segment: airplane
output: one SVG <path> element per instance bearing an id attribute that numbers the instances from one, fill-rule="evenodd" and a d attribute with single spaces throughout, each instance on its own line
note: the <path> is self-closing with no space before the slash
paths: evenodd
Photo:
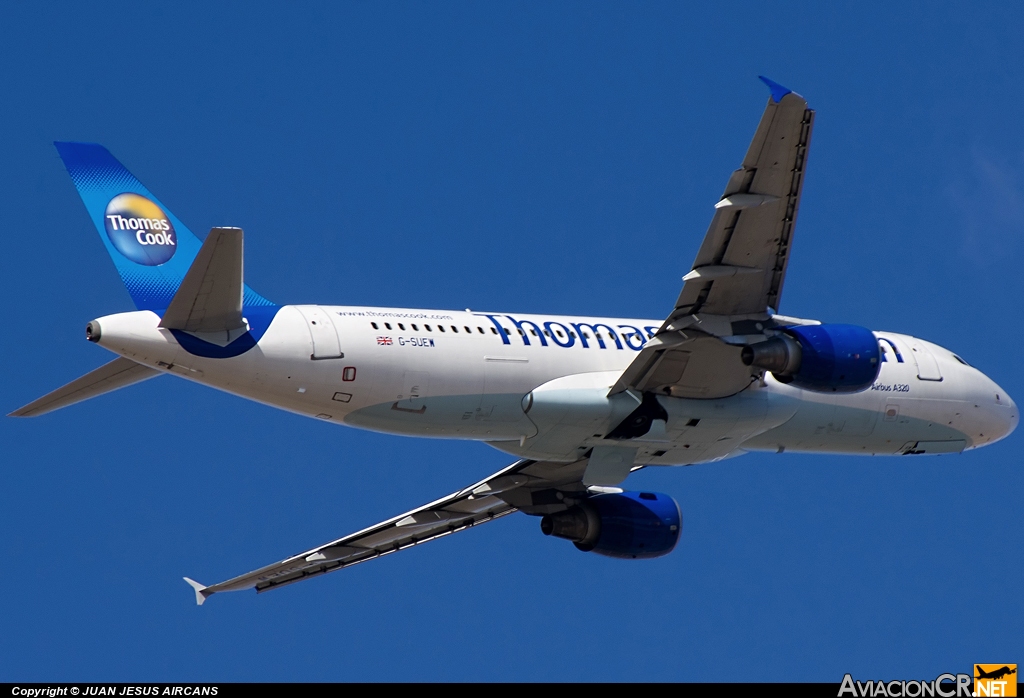
<path id="1" fill-rule="evenodd" d="M 214 593 L 247 589 L 264 592 L 373 559 L 517 512 L 538 517 L 542 533 L 569 540 L 580 550 L 623 559 L 655 558 L 670 553 L 681 536 L 682 516 L 677 502 L 666 494 L 622 489 L 626 477 L 640 468 L 715 462 L 754 451 L 887 455 L 958 453 L 997 442 L 1016 429 L 1019 411 L 1010 396 L 987 376 L 944 347 L 907 335 L 778 314 L 803 184 L 815 113 L 800 95 L 762 76 L 771 93 L 750 146 L 714 208 L 710 225 L 670 313 L 662 320 L 399 308 L 274 304 L 247 286 L 243 275 L 243 230 L 214 227 L 202 242 L 100 144 L 59 142 L 54 145 L 138 310 L 99 317 L 86 325 L 86 339 L 118 355 L 113 361 L 11 413 L 20 417 L 36 416 L 167 373 L 314 419 L 385 433 L 481 441 L 515 458 L 511 464 L 479 482 L 391 519 L 209 587 L 186 577 L 199 605 Z"/>
<path id="2" fill-rule="evenodd" d="M 977 674 L 976 679 L 990 679 L 997 680 L 1009 675 L 1016 673 L 1016 668 L 1011 668 L 1005 665 L 998 669 L 988 672 L 985 671 L 976 665 L 976 670 Z"/>

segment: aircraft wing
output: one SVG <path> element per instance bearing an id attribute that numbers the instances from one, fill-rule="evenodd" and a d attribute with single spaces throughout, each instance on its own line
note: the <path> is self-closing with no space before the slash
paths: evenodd
<path id="1" fill-rule="evenodd" d="M 753 374 L 740 360 L 741 345 L 766 340 L 764 332 L 779 324 L 772 318 L 779 305 L 802 188 L 814 114 L 801 96 L 762 77 L 772 93 L 741 167 L 730 177 L 690 272 L 683 277 L 684 284 L 673 310 L 651 342 L 641 352 L 613 388 L 612 394 L 629 389 L 662 392 L 676 396 L 712 398 L 734 394 L 748 385 Z"/>
<path id="2" fill-rule="evenodd" d="M 803 97 L 767 81 L 772 89 L 772 94 L 740 168 L 731 175 L 721 199 L 715 206 L 714 216 L 668 322 L 676 318 L 700 313 L 724 316 L 764 314 L 767 308 L 778 310 L 802 188 L 814 116 Z"/>
<path id="3" fill-rule="evenodd" d="M 477 483 L 430 503 L 354 533 L 248 573 L 211 586 L 205 586 L 186 577 L 185 581 L 194 588 L 199 606 L 213 593 L 254 588 L 260 593 L 370 560 L 496 519 L 519 510 L 538 515 L 563 511 L 588 493 L 581 480 L 588 462 L 584 459 L 571 463 L 521 460 Z"/>

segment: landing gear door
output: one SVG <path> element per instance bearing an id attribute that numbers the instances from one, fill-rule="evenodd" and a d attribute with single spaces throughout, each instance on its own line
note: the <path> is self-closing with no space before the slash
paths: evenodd
<path id="1" fill-rule="evenodd" d="M 330 313 L 318 306 L 295 306 L 304 317 L 311 335 L 313 350 L 310 359 L 317 360 L 345 358 L 341 350 L 339 337 Z"/>

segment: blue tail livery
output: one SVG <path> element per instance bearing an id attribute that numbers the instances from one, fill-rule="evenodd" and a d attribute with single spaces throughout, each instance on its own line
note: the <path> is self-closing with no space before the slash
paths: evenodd
<path id="1" fill-rule="evenodd" d="M 162 312 L 170 303 L 201 247 L 201 241 L 177 218 L 103 146 L 94 143 L 54 142 L 59 154 L 137 309 Z M 248 308 L 271 307 L 272 303 L 245 286 L 242 304 Z"/>

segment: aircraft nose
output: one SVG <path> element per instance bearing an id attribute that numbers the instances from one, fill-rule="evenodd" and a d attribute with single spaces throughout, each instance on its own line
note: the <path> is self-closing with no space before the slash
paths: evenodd
<path id="1" fill-rule="evenodd" d="M 1019 413 L 1017 405 L 1005 391 L 993 382 L 994 396 L 994 404 L 990 412 L 993 423 L 990 428 L 994 436 L 993 441 L 997 441 L 1011 434 L 1016 428 L 1019 421 Z"/>

